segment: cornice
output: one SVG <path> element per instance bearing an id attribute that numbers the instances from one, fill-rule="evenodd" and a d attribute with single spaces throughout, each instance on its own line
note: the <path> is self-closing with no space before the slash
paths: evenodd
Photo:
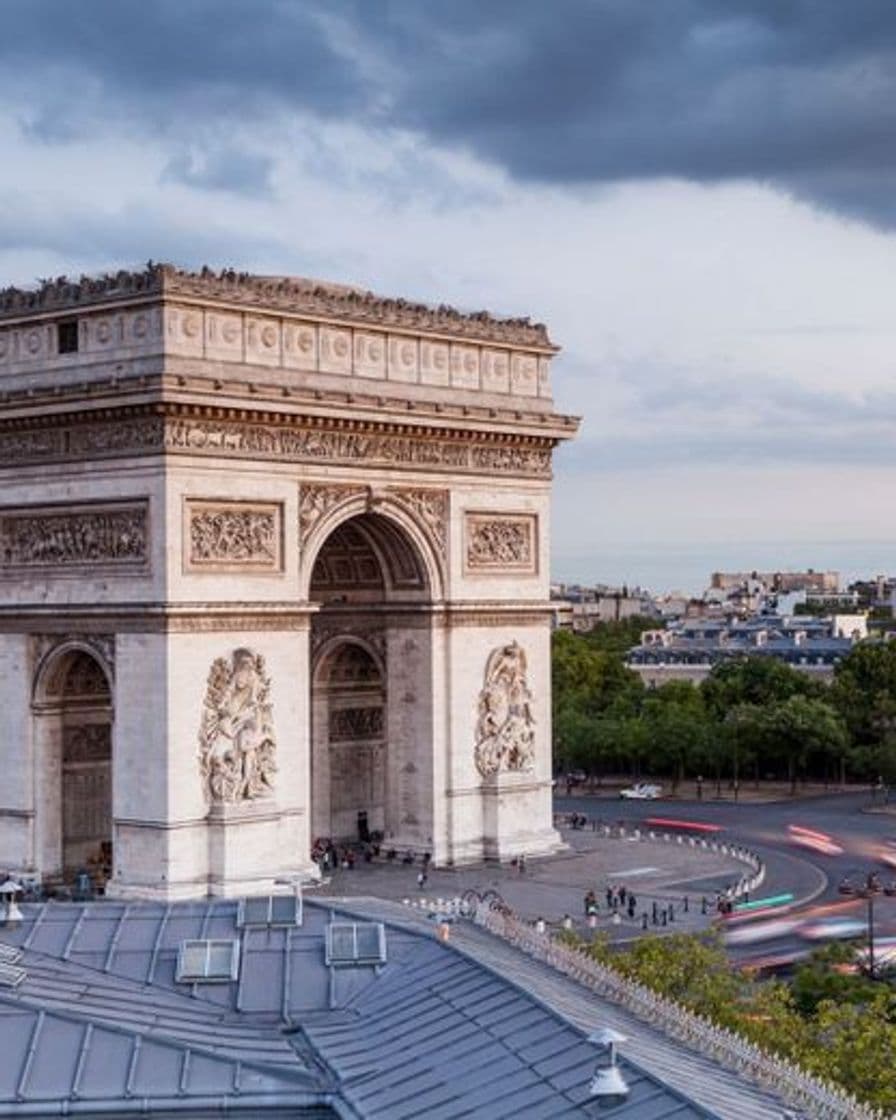
<path id="1" fill-rule="evenodd" d="M 196 300 L 264 311 L 273 310 L 365 326 L 376 326 L 463 339 L 504 343 L 555 352 L 544 325 L 531 322 L 528 318 L 498 318 L 485 311 L 466 313 L 445 305 L 432 306 L 399 298 L 389 298 L 348 286 L 294 277 L 266 277 L 226 270 L 217 273 L 206 267 L 196 272 L 181 270 L 169 264 L 149 262 L 143 270 L 72 279 L 64 277 L 44 281 L 34 289 L 7 288 L 0 291 L 0 319 L 16 319 L 50 312 L 57 313 L 112 303 L 132 302 L 150 297 Z"/>
<path id="2" fill-rule="evenodd" d="M 213 409 L 208 415 L 246 418 L 278 416 L 287 421 L 298 418 L 333 419 L 334 408 L 343 411 L 342 419 L 353 423 L 398 424 L 401 430 L 421 430 L 421 425 L 443 433 L 481 431 L 512 427 L 515 435 L 549 436 L 556 441 L 574 437 L 579 427 L 579 418 L 547 411 L 524 410 L 483 404 L 454 404 L 411 399 L 375 393 L 278 385 L 253 381 L 156 373 L 127 378 L 116 376 L 66 385 L 58 383 L 51 388 L 28 388 L 0 391 L 0 427 L 17 426 L 16 421 L 45 420 L 56 414 L 69 417 L 74 413 L 81 417 L 111 415 L 111 410 L 137 407 Z"/>

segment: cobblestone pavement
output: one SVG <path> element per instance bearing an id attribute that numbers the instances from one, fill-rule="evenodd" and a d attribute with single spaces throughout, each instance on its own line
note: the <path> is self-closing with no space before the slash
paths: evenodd
<path id="1" fill-rule="evenodd" d="M 418 886 L 419 860 L 413 865 L 377 860 L 371 863 L 358 862 L 353 869 L 337 869 L 326 876 L 323 885 L 312 889 L 314 897 L 372 896 L 401 901 L 426 902 L 437 908 L 439 899 L 455 898 L 468 890 L 495 891 L 522 918 L 533 921 L 542 918 L 548 926 L 559 927 L 567 914 L 580 932 L 588 928 L 584 910 L 584 894 L 590 889 L 596 893 L 598 905 L 596 928 L 606 930 L 615 941 L 643 933 L 645 918 L 648 932 L 693 931 L 706 927 L 715 915 L 715 893 L 738 880 L 747 870 L 746 865 L 726 855 L 673 842 L 610 838 L 588 831 L 562 830 L 568 849 L 554 857 L 526 861 L 525 872 L 508 865 L 485 864 L 455 869 L 429 869 L 424 887 Z M 606 889 L 624 887 L 636 897 L 634 917 L 629 919 L 627 907 L 607 907 Z M 707 899 L 707 913 L 703 912 L 702 899 Z"/>

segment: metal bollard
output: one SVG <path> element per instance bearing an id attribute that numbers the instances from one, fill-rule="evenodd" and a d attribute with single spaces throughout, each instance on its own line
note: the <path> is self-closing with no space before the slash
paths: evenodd
<path id="1" fill-rule="evenodd" d="M 646 931 L 648 928 L 648 917 L 647 912 L 642 912 L 642 930 Z"/>

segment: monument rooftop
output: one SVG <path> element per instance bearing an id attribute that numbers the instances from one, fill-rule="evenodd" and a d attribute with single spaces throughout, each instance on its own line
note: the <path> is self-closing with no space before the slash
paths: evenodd
<path id="1" fill-rule="evenodd" d="M 402 298 L 384 297 L 358 287 L 296 276 L 259 275 L 227 269 L 216 272 L 207 267 L 192 271 L 150 261 L 143 270 L 123 270 L 92 277 L 44 279 L 32 288 L 8 287 L 0 290 L 0 319 L 12 320 L 81 309 L 162 296 L 276 310 L 348 322 L 515 345 L 554 353 L 557 348 L 551 343 L 545 326 L 523 317 L 497 317 L 486 311 L 464 312 L 443 304 L 435 306 Z"/>
<path id="2" fill-rule="evenodd" d="M 287 276 L 258 276 L 231 270 L 193 272 L 151 262 L 143 269 L 92 277 L 47 279 L 33 288 L 11 287 L 0 291 L 0 405 L 4 418 L 41 416 L 77 404 L 91 409 L 163 402 L 218 403 L 271 408 L 286 414 L 309 409 L 318 413 L 407 419 L 408 411 L 426 414 L 441 429 L 461 419 L 464 427 L 512 428 L 519 434 L 521 420 L 532 434 L 562 440 L 575 433 L 577 420 L 554 413 L 549 364 L 558 350 L 542 324 L 379 296 L 352 286 Z"/>

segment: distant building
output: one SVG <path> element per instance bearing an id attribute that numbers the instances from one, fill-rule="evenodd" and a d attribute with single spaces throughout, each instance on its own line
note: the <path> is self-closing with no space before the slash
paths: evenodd
<path id="1" fill-rule="evenodd" d="M 753 581 L 763 585 L 766 590 L 785 592 L 800 590 L 823 592 L 836 592 L 839 588 L 839 572 L 817 572 L 810 569 L 803 572 L 713 572 L 711 576 L 711 586 L 725 590 L 732 589 Z"/>
<path id="2" fill-rule="evenodd" d="M 660 613 L 651 594 L 641 588 L 615 587 L 604 585 L 589 587 L 574 585 L 557 584 L 551 586 L 551 596 L 554 601 L 555 613 L 555 626 L 579 632 L 588 632 L 601 623 L 616 622 L 635 617 L 660 618 Z"/>
<path id="3" fill-rule="evenodd" d="M 707 677 L 714 666 L 724 661 L 751 656 L 772 657 L 814 677 L 829 681 L 837 663 L 850 652 L 855 642 L 867 636 L 867 621 L 864 615 L 838 615 L 828 619 L 768 615 L 741 622 L 683 620 L 672 624 L 666 629 L 645 631 L 640 644 L 629 652 L 626 663 L 648 685 L 656 686 L 671 680 L 689 680 L 697 684 Z"/>

